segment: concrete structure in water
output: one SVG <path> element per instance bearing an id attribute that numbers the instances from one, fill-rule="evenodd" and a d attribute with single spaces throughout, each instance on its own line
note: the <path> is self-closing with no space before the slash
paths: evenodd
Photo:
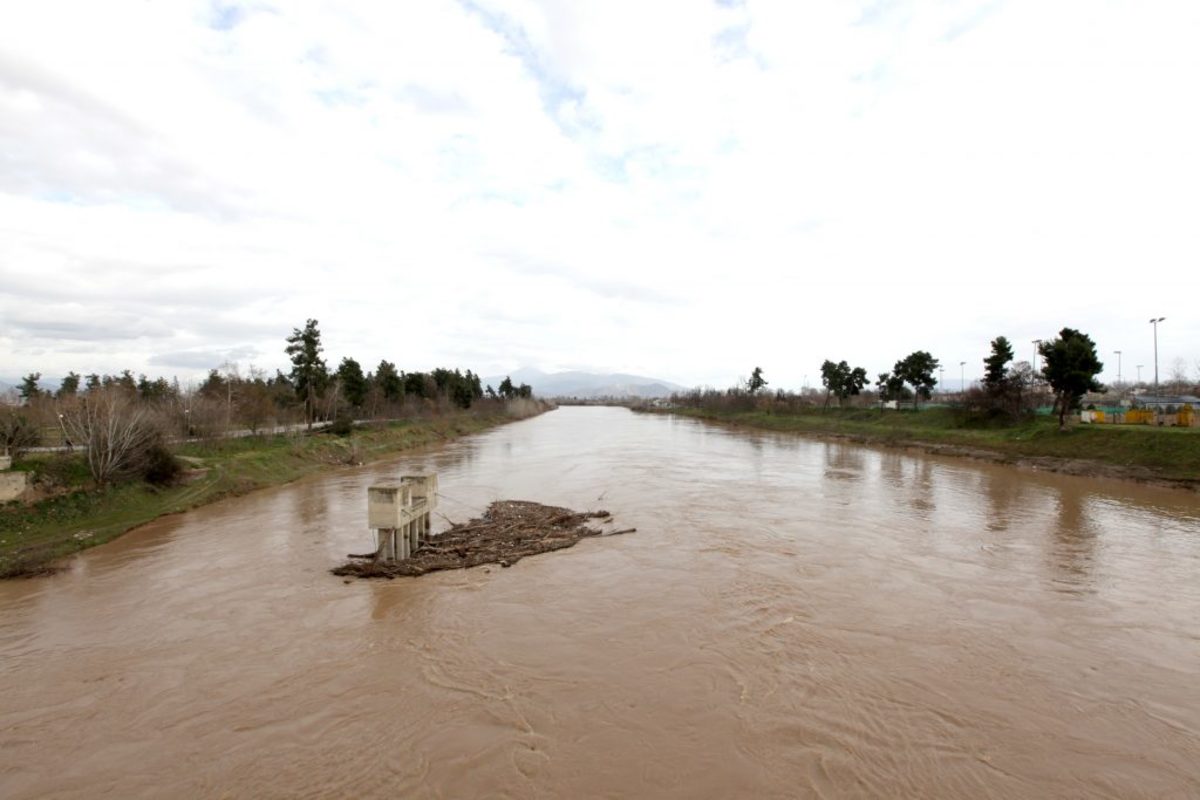
<path id="1" fill-rule="evenodd" d="M 437 474 L 402 477 L 399 483 L 368 487 L 368 523 L 377 533 L 376 561 L 391 562 L 410 558 L 429 537 L 432 511 L 436 508 Z"/>

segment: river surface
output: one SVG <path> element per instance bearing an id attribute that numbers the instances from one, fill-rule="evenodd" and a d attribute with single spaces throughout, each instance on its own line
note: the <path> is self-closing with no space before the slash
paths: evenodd
<path id="1" fill-rule="evenodd" d="M 1200 797 L 1200 498 L 1191 494 L 773 434 L 737 432 L 688 420 L 608 408 L 567 408 L 390 462 L 328 474 L 158 521 L 78 557 L 57 577 L 0 583 L 0 797 L 185 797 L 713 797 Z M 367 486 L 417 469 L 439 472 L 442 515 L 464 521 L 498 498 L 613 511 L 615 526 L 639 531 L 525 559 L 509 569 L 490 567 L 391 581 L 345 583 L 327 572 L 347 554 L 371 549 L 365 499 Z"/>

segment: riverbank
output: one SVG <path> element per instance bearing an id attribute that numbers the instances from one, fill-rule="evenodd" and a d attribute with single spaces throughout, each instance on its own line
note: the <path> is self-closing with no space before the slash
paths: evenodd
<path id="1" fill-rule="evenodd" d="M 881 412 L 877 409 L 816 409 L 805 413 L 686 408 L 640 410 L 679 415 L 737 427 L 793 433 L 819 438 L 915 449 L 933 454 L 963 457 L 1073 475 L 1122 479 L 1200 491 L 1200 430 L 1143 426 L 1079 425 L 1059 432 L 1056 419 L 1037 418 L 1011 424 L 983 420 L 949 408 Z"/>
<path id="2" fill-rule="evenodd" d="M 30 504 L 10 503 L 0 509 L 0 579 L 53 572 L 54 562 L 81 550 L 104 543 L 151 520 L 266 487 L 287 483 L 319 471 L 380 460 L 410 449 L 451 440 L 544 412 L 549 407 L 529 400 L 510 405 L 506 411 L 465 411 L 355 428 L 347 437 L 322 432 L 190 442 L 178 446 L 173 452 L 188 467 L 182 480 L 168 487 L 155 487 L 138 479 L 101 489 L 91 486 L 80 454 L 38 454 L 24 458 L 19 467 L 39 474 L 37 491 L 47 496 Z"/>

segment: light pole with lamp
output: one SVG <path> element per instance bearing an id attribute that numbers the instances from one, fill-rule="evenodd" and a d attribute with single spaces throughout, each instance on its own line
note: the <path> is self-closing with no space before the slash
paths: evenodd
<path id="1" fill-rule="evenodd" d="M 73 452 L 73 443 L 72 443 L 65 427 L 65 415 L 61 412 L 57 415 L 64 444 L 69 452 Z"/>
<path id="2" fill-rule="evenodd" d="M 1152 324 L 1154 331 L 1154 377 L 1155 395 L 1157 399 L 1159 392 L 1158 363 L 1157 350 L 1157 324 L 1165 319 L 1165 317 L 1152 318 L 1148 321 Z"/>
<path id="3" fill-rule="evenodd" d="M 965 361 L 960 361 L 960 394 L 965 394 Z"/>

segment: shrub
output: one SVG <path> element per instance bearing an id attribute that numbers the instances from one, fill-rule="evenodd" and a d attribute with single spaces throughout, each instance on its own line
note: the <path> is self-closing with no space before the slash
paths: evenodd
<path id="1" fill-rule="evenodd" d="M 162 441 L 156 441 L 148 445 L 141 458 L 141 477 L 148 483 L 158 486 L 164 486 L 174 483 L 182 472 L 182 466 Z"/>
<path id="2" fill-rule="evenodd" d="M 353 417 L 348 414 L 338 414 L 326 430 L 335 435 L 345 437 L 350 435 L 354 427 Z"/>

